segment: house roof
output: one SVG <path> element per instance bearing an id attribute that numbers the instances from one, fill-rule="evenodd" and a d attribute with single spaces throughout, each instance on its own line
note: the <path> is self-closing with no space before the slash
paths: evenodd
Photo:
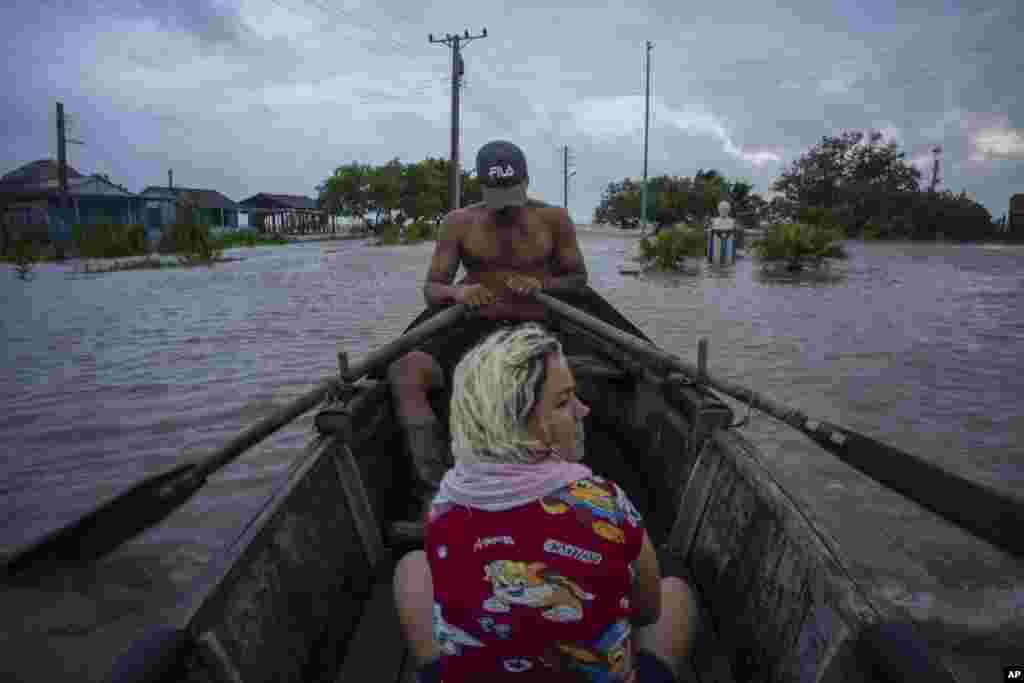
<path id="1" fill-rule="evenodd" d="M 316 200 L 305 196 L 281 194 L 259 193 L 240 202 L 240 205 L 249 208 L 288 209 L 319 210 Z"/>
<path id="2" fill-rule="evenodd" d="M 192 202 L 196 207 L 201 209 L 216 208 L 231 210 L 239 210 L 239 205 L 222 194 L 215 190 L 179 187 L 169 188 L 165 186 L 148 186 L 140 194 L 151 197 L 168 197 L 172 196 Z"/>
<path id="3" fill-rule="evenodd" d="M 0 193 L 9 197 L 14 196 L 44 198 L 58 194 L 60 189 L 57 163 L 52 160 L 41 160 L 21 167 L 0 178 Z M 135 197 L 127 188 L 112 182 L 105 174 L 84 175 L 68 166 L 68 194 L 74 196 Z"/>
<path id="4" fill-rule="evenodd" d="M 59 166 L 57 161 L 52 159 L 40 159 L 20 167 L 0 177 L 0 184 L 38 185 L 51 181 L 59 181 Z M 68 179 L 82 177 L 80 173 L 70 165 L 66 165 Z"/>
<path id="5" fill-rule="evenodd" d="M 137 196 L 124 187 L 112 182 L 106 175 L 97 174 L 89 176 L 82 176 L 68 180 L 68 189 L 70 195 L 99 195 L 133 197 Z"/>

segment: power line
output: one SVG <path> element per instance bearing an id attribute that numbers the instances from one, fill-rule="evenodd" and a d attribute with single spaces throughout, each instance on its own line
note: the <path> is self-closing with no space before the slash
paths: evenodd
<path id="1" fill-rule="evenodd" d="M 303 4 L 308 5 L 327 15 L 332 16 L 342 25 L 360 28 L 369 32 L 379 40 L 390 43 L 390 47 L 397 51 L 413 51 L 413 46 L 392 36 L 384 36 L 379 29 L 371 24 L 361 21 L 350 11 L 339 9 L 319 0 L 296 0 Z M 287 11 L 301 15 L 305 13 L 292 7 L 283 4 L 278 0 L 269 0 L 275 5 Z M 356 32 L 350 31 L 345 36 L 353 36 Z"/>

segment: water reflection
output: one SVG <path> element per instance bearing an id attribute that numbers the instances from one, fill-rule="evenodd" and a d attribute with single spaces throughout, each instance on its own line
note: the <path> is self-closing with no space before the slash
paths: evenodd
<path id="1" fill-rule="evenodd" d="M 783 267 L 759 267 L 754 270 L 754 283 L 765 285 L 785 285 L 801 287 L 814 287 L 830 285 L 838 285 L 846 282 L 846 274 L 839 270 L 834 270 L 830 268 L 812 269 L 796 272 L 790 271 Z"/>

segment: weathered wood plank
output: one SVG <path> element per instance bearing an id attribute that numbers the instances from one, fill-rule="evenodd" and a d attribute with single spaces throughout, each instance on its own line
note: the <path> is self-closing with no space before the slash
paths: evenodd
<path id="1" fill-rule="evenodd" d="M 668 545 L 672 553 L 684 558 L 688 558 L 698 529 L 703 519 L 721 461 L 721 453 L 708 444 L 702 449 L 697 462 L 691 470 L 681 496 L 675 521 L 669 536 Z"/>
<path id="2" fill-rule="evenodd" d="M 214 631 L 208 631 L 197 638 L 197 650 L 218 683 L 244 683 L 241 675 Z"/>
<path id="3" fill-rule="evenodd" d="M 360 598 L 352 593 L 371 568 L 348 507 L 344 503 L 345 494 L 338 477 L 333 455 L 334 439 L 318 439 L 265 506 L 203 576 L 180 612 L 192 636 L 214 633 L 229 661 L 235 662 L 240 678 L 248 683 L 318 679 L 324 671 L 336 672 L 340 654 L 357 621 Z M 209 668 L 201 664 L 193 664 L 190 680 L 209 680 Z"/>
<path id="4" fill-rule="evenodd" d="M 372 595 L 367 602 L 357 630 L 349 644 L 347 655 L 335 683 L 359 683 L 370 680 L 382 683 L 398 683 L 407 657 L 407 650 L 401 633 L 391 580 L 382 580 L 375 585 Z"/>
<path id="5" fill-rule="evenodd" d="M 384 556 L 384 548 L 376 516 L 364 485 L 362 474 L 348 445 L 339 442 L 334 450 L 334 459 L 339 479 L 354 523 L 358 532 L 371 567 L 376 567 Z"/>
<path id="6" fill-rule="evenodd" d="M 776 682 L 816 683 L 822 679 L 834 659 L 850 649 L 863 626 L 878 620 L 879 614 L 848 573 L 833 541 L 824 537 L 765 467 L 756 448 L 739 434 L 720 430 L 714 433 L 711 444 L 722 463 L 710 479 L 711 493 L 690 552 L 694 580 L 712 609 L 712 626 L 720 641 L 732 647 L 730 657 L 736 677 Z"/>

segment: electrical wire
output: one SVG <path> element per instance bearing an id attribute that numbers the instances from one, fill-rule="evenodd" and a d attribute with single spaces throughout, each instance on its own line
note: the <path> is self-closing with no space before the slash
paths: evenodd
<path id="1" fill-rule="evenodd" d="M 345 24 L 358 27 L 369 31 L 384 41 L 389 43 L 392 48 L 396 50 L 409 51 L 413 50 L 413 46 L 406 42 L 395 38 L 391 36 L 386 36 L 381 33 L 379 29 L 370 24 L 360 21 L 353 12 L 330 5 L 330 0 L 301 0 L 301 1 L 337 18 L 342 19 Z"/>

